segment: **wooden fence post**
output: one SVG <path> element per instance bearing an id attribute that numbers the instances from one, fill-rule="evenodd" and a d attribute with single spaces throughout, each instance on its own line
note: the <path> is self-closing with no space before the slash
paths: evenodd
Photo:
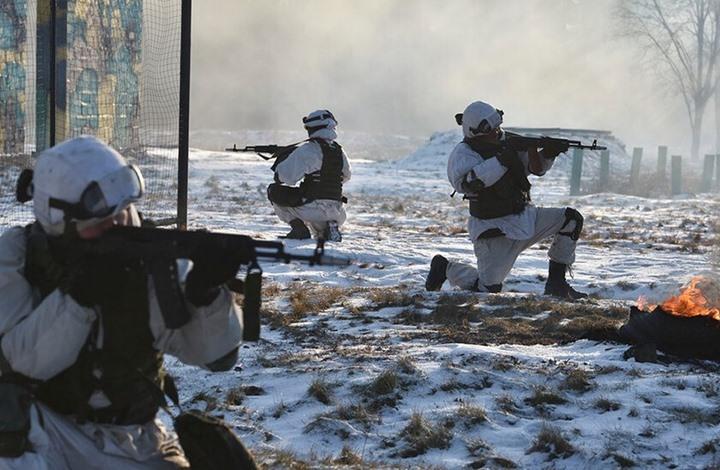
<path id="1" fill-rule="evenodd" d="M 678 155 L 673 155 L 671 162 L 671 195 L 677 195 L 682 193 L 682 157 Z"/>
<path id="2" fill-rule="evenodd" d="M 631 167 L 630 184 L 629 184 L 631 191 L 635 189 L 639 182 L 639 177 L 643 148 L 635 147 L 633 150 L 632 162 Z"/>
<path id="3" fill-rule="evenodd" d="M 657 172 L 657 176 L 660 181 L 664 181 L 667 177 L 666 173 L 668 148 L 667 146 L 659 146 L 658 149 Z"/>
<path id="4" fill-rule="evenodd" d="M 570 190 L 570 195 L 576 195 L 580 194 L 581 177 L 582 171 L 583 149 L 575 148 L 573 154 L 571 173 Z"/>
<path id="5" fill-rule="evenodd" d="M 600 156 L 600 163 L 599 186 L 599 191 L 603 192 L 607 190 L 609 181 L 609 169 L 610 171 L 609 159 L 610 155 L 609 150 L 602 150 Z"/>
<path id="6" fill-rule="evenodd" d="M 715 154 L 705 155 L 703 170 L 701 188 L 701 192 L 708 192 L 711 190 L 715 163 Z"/>

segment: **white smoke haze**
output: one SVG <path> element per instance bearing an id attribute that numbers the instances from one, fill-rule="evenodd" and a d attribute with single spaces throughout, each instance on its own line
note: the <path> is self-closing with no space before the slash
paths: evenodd
<path id="1" fill-rule="evenodd" d="M 669 145 L 671 154 L 688 154 L 690 139 L 686 113 L 678 95 L 659 84 L 651 65 L 634 43 L 622 36 L 614 0 L 212 0 L 193 4 L 192 128 L 197 129 L 301 129 L 301 117 L 316 108 L 330 108 L 338 118 L 341 130 L 421 136 L 455 127 L 453 116 L 473 100 L 482 99 L 504 110 L 506 126 L 588 128 L 610 130 L 631 146 L 644 146 L 653 156 L 657 145 Z M 714 152 L 714 117 L 709 106 L 701 152 Z"/>

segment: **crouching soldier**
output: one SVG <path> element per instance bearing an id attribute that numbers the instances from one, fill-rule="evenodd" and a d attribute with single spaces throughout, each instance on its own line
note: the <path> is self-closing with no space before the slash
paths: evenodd
<path id="1" fill-rule="evenodd" d="M 469 105 L 459 119 L 463 129 L 464 140 L 455 147 L 448 159 L 448 178 L 453 187 L 469 201 L 469 232 L 477 259 L 477 267 L 449 261 L 441 255 L 434 256 L 426 282 L 426 290 L 439 290 L 446 279 L 453 285 L 464 289 L 485 292 L 501 292 L 502 284 L 520 253 L 534 244 L 548 237 L 554 237 L 549 250 L 549 274 L 545 287 L 545 294 L 570 299 L 582 298 L 588 296 L 573 289 L 566 280 L 566 272 L 575 259 L 575 247 L 583 225 L 583 218 L 577 210 L 570 208 L 537 208 L 530 203 L 530 184 L 527 177 L 530 173 L 541 177 L 550 169 L 557 155 L 568 150 L 567 145 L 517 151 L 502 143 L 506 137 L 501 127 L 503 112 L 488 104 L 478 101 Z"/>
<path id="2" fill-rule="evenodd" d="M 351 178 L 350 164 L 342 147 L 335 141 L 337 121 L 329 110 L 317 110 L 302 119 L 309 136 L 308 141 L 294 150 L 285 158 L 279 157 L 274 166 L 275 181 L 268 189 L 268 196 L 279 218 L 291 226 L 291 230 L 285 237 L 291 239 L 309 239 L 312 233 L 317 238 L 338 242 L 342 240 L 340 228 L 347 218 L 343 205 L 347 200 L 342 194 L 343 184 Z M 294 186 L 300 181 L 299 187 Z"/>
<path id="3" fill-rule="evenodd" d="M 35 469 L 95 469 L 186 468 L 190 467 L 174 433 L 169 432 L 155 416 L 169 384 L 163 365 L 163 354 L 170 354 L 183 362 L 213 371 L 229 370 L 235 364 L 242 335 L 241 317 L 223 283 L 236 274 L 239 264 L 221 253 L 218 247 L 206 246 L 204 256 L 197 258 L 184 283 L 176 284 L 191 318 L 184 324 L 171 329 L 165 325 L 155 284 L 137 260 L 94 256 L 75 247 L 90 243 L 114 225 L 140 225 L 140 218 L 133 204 L 142 197 L 144 185 L 140 172 L 97 138 L 85 136 L 66 141 L 43 152 L 37 159 L 32 186 L 35 222 L 25 227 L 10 228 L 0 236 L 0 437 L 0 468 Z"/>

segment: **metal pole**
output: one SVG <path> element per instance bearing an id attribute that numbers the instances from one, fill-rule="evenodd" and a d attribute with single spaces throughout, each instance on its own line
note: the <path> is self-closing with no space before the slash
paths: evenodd
<path id="1" fill-rule="evenodd" d="M 187 228 L 188 184 L 189 154 L 190 82 L 191 62 L 191 12 L 192 0 L 182 0 L 181 39 L 180 74 L 179 121 L 178 164 L 177 228 L 183 230 Z"/>
<path id="2" fill-rule="evenodd" d="M 55 0 L 50 0 L 50 54 L 49 79 L 49 147 L 53 147 L 56 142 L 56 95 L 57 85 L 56 81 L 57 49 L 57 43 L 56 39 L 57 29 L 57 10 Z"/>

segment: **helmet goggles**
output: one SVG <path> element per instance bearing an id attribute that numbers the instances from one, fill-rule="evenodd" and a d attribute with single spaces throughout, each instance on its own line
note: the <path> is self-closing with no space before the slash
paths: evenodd
<path id="1" fill-rule="evenodd" d="M 54 198 L 49 198 L 49 206 L 64 211 L 65 215 L 71 219 L 80 220 L 98 219 L 110 217 L 118 213 L 130 204 L 140 199 L 144 193 L 144 180 L 138 168 L 134 165 L 127 165 L 111 173 L 96 181 L 92 181 L 82 193 L 79 201 L 75 203 L 70 203 L 66 201 Z"/>

